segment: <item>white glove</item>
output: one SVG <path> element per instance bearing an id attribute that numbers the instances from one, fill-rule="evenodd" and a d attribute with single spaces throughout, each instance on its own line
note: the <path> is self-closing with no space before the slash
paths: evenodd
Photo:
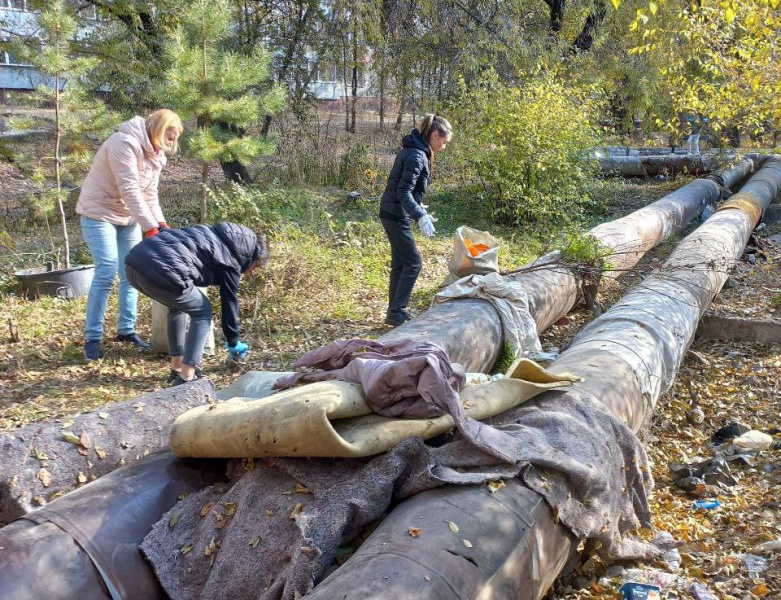
<path id="1" fill-rule="evenodd" d="M 436 232 L 433 223 L 433 218 L 428 214 L 424 214 L 417 222 L 422 234 L 427 237 L 433 237 Z"/>

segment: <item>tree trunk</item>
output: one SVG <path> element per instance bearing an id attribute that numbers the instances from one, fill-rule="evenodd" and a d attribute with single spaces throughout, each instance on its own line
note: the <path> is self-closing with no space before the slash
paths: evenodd
<path id="1" fill-rule="evenodd" d="M 300 41 L 305 27 L 310 15 L 310 10 L 308 5 L 306 9 L 299 3 L 299 10 L 292 37 L 286 47 L 281 68 L 278 77 L 278 82 L 284 83 L 291 65 L 293 64 L 298 47 Z M 273 116 L 270 114 L 265 115 L 263 125 L 261 129 L 261 135 L 264 137 L 268 136 Z"/>
<path id="2" fill-rule="evenodd" d="M 398 90 L 398 100 L 399 104 L 396 117 L 394 128 L 398 132 L 401 128 L 405 103 L 406 79 L 405 76 L 402 80 Z"/>
<path id="3" fill-rule="evenodd" d="M 352 67 L 352 73 L 351 90 L 352 94 L 351 105 L 351 121 L 349 129 L 351 133 L 356 133 L 356 120 L 358 89 L 358 37 L 357 24 L 354 18 L 353 22 Z"/>
<path id="4" fill-rule="evenodd" d="M 386 83 L 384 69 L 380 72 L 379 79 L 379 113 L 380 129 L 383 130 L 385 129 L 385 87 Z"/>
<path id="5" fill-rule="evenodd" d="M 607 6 L 601 2 L 593 7 L 588 16 L 582 30 L 570 48 L 571 53 L 583 52 L 591 49 L 599 27 L 604 20 L 607 13 Z"/>
<path id="6" fill-rule="evenodd" d="M 345 113 L 345 130 L 349 132 L 350 130 L 350 111 L 348 95 L 348 57 L 346 44 L 346 40 L 342 40 L 342 80 L 344 93 L 343 97 Z"/>
<path id="7" fill-rule="evenodd" d="M 200 210 L 200 223 L 206 223 L 207 217 L 207 188 L 209 164 L 205 161 L 202 165 L 201 199 Z"/>
<path id="8" fill-rule="evenodd" d="M 61 138 L 62 135 L 60 118 L 61 106 L 60 77 L 55 75 L 55 142 L 54 155 L 57 201 L 57 205 L 64 245 L 63 248 L 63 260 L 65 269 L 70 268 L 70 251 L 66 217 L 62 197 L 61 166 L 60 152 Z"/>
<path id="9" fill-rule="evenodd" d="M 351 598 L 371 597 L 380 600 L 400 598 L 475 598 L 489 595 L 496 600 L 540 600 L 576 551 L 578 540 L 558 520 L 542 497 L 514 480 L 494 496 L 480 487 L 449 487 L 423 492 L 397 506 L 350 559 L 307 595 L 314 600 L 343 599 L 348 590 Z M 648 278 L 576 337 L 572 345 L 549 369 L 586 376 L 572 391 L 546 392 L 530 403 L 542 407 L 549 395 L 570 395 L 581 402 L 584 395 L 601 403 L 636 432 L 658 398 L 671 386 L 703 313 L 722 286 L 763 212 L 781 188 L 781 161 L 773 159 L 728 203 L 677 247 L 660 272 Z M 425 523 L 448 521 L 463 523 L 464 515 L 470 515 L 470 542 L 474 547 L 491 549 L 477 565 L 452 550 L 452 538 L 425 534 Z M 424 534 L 415 540 L 406 532 L 410 524 L 422 523 Z"/>
<path id="10" fill-rule="evenodd" d="M 248 185 L 252 183 L 252 179 L 246 166 L 234 159 L 234 160 L 225 161 L 221 160 L 220 164 L 226 180 L 243 185 Z M 238 127 L 232 124 L 220 121 L 216 124 L 224 131 L 229 131 L 240 137 L 246 136 L 246 130 Z"/>

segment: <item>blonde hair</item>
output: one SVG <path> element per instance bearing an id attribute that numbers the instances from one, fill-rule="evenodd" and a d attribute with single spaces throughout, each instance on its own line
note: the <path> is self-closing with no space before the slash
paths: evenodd
<path id="1" fill-rule="evenodd" d="M 168 109 L 159 109 L 148 115 L 145 121 L 148 134 L 151 142 L 158 148 L 172 154 L 178 152 L 178 143 L 176 142 L 168 146 L 165 135 L 168 128 L 174 126 L 180 135 L 183 130 L 183 126 L 180 117 L 174 112 Z"/>
<path id="2" fill-rule="evenodd" d="M 431 134 L 435 131 L 438 132 L 441 136 L 448 137 L 452 135 L 453 129 L 448 120 L 443 117 L 431 113 L 424 116 L 419 125 L 419 130 L 422 137 L 429 142 Z"/>

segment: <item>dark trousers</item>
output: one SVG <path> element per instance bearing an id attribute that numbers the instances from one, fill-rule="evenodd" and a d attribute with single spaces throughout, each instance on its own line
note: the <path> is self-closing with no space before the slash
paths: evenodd
<path id="1" fill-rule="evenodd" d="M 410 221 L 399 221 L 383 218 L 381 220 L 389 240 L 391 248 L 391 267 L 389 291 L 389 302 L 388 313 L 399 313 L 405 311 L 408 305 L 411 293 L 422 266 L 421 257 L 413 237 Z"/>
<path id="2" fill-rule="evenodd" d="M 180 294 L 159 287 L 150 281 L 133 267 L 125 265 L 128 282 L 135 288 L 145 295 L 168 307 L 167 324 L 167 336 L 170 356 L 183 356 L 183 364 L 195 366 L 200 365 L 205 344 L 211 327 L 213 312 L 209 300 L 198 288 L 191 286 Z M 188 329 L 187 325 L 187 316 L 191 317 Z"/>

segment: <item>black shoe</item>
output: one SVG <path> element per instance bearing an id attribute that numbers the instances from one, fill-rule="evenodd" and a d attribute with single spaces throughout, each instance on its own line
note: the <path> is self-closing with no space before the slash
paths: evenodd
<path id="1" fill-rule="evenodd" d="M 166 380 L 166 384 L 173 384 L 179 376 L 179 372 L 172 369 L 169 374 L 168 378 Z M 194 379 L 201 378 L 202 375 L 200 369 L 196 367 L 195 370 L 195 375 Z"/>
<path id="2" fill-rule="evenodd" d="M 117 341 L 122 342 L 126 342 L 131 344 L 143 350 L 147 350 L 151 349 L 151 345 L 140 338 L 136 332 L 128 334 L 119 334 L 116 339 Z"/>
<path id="3" fill-rule="evenodd" d="M 90 340 L 84 342 L 84 355 L 87 360 L 90 361 L 98 360 L 104 358 L 104 353 L 102 349 L 100 340 Z"/>
<path id="4" fill-rule="evenodd" d="M 201 378 L 197 375 L 195 375 L 192 380 L 184 380 L 177 372 L 176 376 L 171 383 L 170 387 L 173 387 L 193 382 Z"/>
<path id="5" fill-rule="evenodd" d="M 402 324 L 410 319 L 410 315 L 405 311 L 389 311 L 386 316 L 385 323 L 392 326 L 398 326 Z"/>

